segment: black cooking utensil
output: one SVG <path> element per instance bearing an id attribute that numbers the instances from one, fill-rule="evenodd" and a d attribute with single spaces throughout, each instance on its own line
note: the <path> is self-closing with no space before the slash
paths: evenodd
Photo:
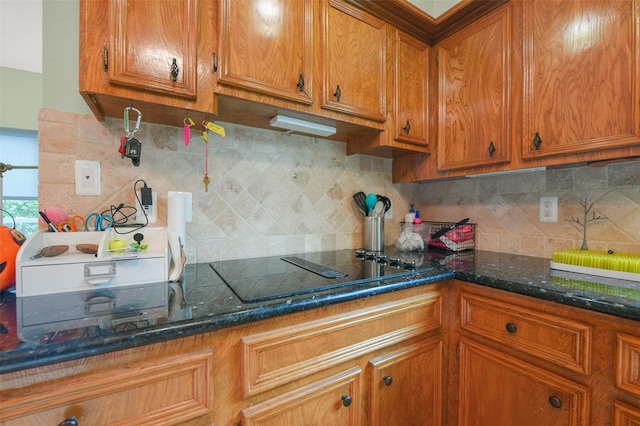
<path id="1" fill-rule="evenodd" d="M 363 212 L 365 216 L 367 216 L 369 212 L 369 210 L 366 204 L 366 194 L 361 191 L 354 194 L 353 193 L 353 198 L 358 208 Z"/>
<path id="2" fill-rule="evenodd" d="M 391 202 L 389 198 L 385 196 L 377 195 L 377 199 L 383 203 L 384 207 L 384 215 L 391 207 Z"/>
<path id="3" fill-rule="evenodd" d="M 434 233 L 431 238 L 433 239 L 437 239 L 444 235 L 451 230 L 452 230 L 459 226 L 463 225 L 469 221 L 471 219 L 467 218 L 466 218 L 448 227 L 446 227 Z"/>

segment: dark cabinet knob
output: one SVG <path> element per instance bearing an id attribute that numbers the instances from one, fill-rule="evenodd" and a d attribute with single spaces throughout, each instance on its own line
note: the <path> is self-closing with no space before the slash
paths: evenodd
<path id="1" fill-rule="evenodd" d="M 407 120 L 406 124 L 403 128 L 405 134 L 409 135 L 411 128 L 410 120 Z"/>
<path id="2" fill-rule="evenodd" d="M 76 417 L 72 417 L 62 421 L 58 426 L 78 426 L 79 424 L 75 418 Z"/>
<path id="3" fill-rule="evenodd" d="M 335 93 L 333 95 L 336 99 L 339 103 L 340 102 L 341 94 L 341 90 L 340 85 L 337 85 L 337 87 Z"/>
<path id="4" fill-rule="evenodd" d="M 179 72 L 179 68 L 177 64 L 177 59 L 175 58 L 173 58 L 172 64 L 170 68 L 171 77 L 172 81 L 176 82 Z"/>
<path id="5" fill-rule="evenodd" d="M 383 379 L 384 384 L 387 386 L 391 386 L 393 382 L 393 378 L 390 376 L 384 376 Z"/>
<path id="6" fill-rule="evenodd" d="M 493 157 L 496 151 L 495 145 L 494 144 L 492 140 L 488 148 L 489 157 Z"/>
<path id="7" fill-rule="evenodd" d="M 300 73 L 299 78 L 297 85 L 296 85 L 299 91 L 303 91 L 304 90 L 305 82 L 304 78 L 302 73 Z"/>
<path id="8" fill-rule="evenodd" d="M 536 132 L 533 142 L 535 150 L 539 150 L 542 144 L 542 140 L 538 132 Z"/>
<path id="9" fill-rule="evenodd" d="M 555 396 L 550 396 L 548 400 L 551 406 L 558 409 L 562 407 L 562 401 L 559 397 Z"/>
<path id="10" fill-rule="evenodd" d="M 512 323 L 507 323 L 506 326 L 506 330 L 510 333 L 516 333 L 517 329 L 517 328 L 516 324 Z"/>
<path id="11" fill-rule="evenodd" d="M 352 397 L 349 395 L 345 395 L 343 394 L 341 398 L 342 400 L 342 402 L 345 407 L 349 407 L 352 403 Z"/>

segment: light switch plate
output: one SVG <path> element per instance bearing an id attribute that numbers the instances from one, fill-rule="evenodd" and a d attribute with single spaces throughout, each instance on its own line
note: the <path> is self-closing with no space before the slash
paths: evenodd
<path id="1" fill-rule="evenodd" d="M 97 196 L 101 195 L 101 185 L 100 162 L 96 161 L 76 160 L 75 163 L 75 173 L 76 195 L 87 196 Z"/>
<path id="2" fill-rule="evenodd" d="M 540 197 L 539 218 L 540 222 L 557 222 L 558 212 L 558 201 L 557 196 L 547 196 L 543 197 Z"/>

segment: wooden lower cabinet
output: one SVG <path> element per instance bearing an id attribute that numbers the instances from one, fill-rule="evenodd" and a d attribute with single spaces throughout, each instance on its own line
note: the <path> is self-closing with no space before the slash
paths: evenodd
<path id="1" fill-rule="evenodd" d="M 443 345 L 439 334 L 442 315 L 442 293 L 428 290 L 401 299 L 331 316 L 241 337 L 242 366 L 241 371 L 242 392 L 250 406 L 242 410 L 242 426 L 346 425 L 440 425 L 442 416 L 443 368 Z"/>
<path id="2" fill-rule="evenodd" d="M 455 280 L 447 281 L 273 318 L 216 331 L 111 353 L 4 374 L 0 378 L 0 425 L 55 425 L 74 417 L 80 425 L 213 425 L 236 426 L 359 425 L 562 426 L 640 425 L 640 334 L 638 322 Z"/>
<path id="3" fill-rule="evenodd" d="M 38 386 L 26 387 L 15 392 L 4 392 L 0 406 L 0 425 L 29 426 L 75 424 L 83 426 L 96 425 L 202 425 L 203 417 L 209 414 L 213 395 L 212 378 L 212 351 L 208 349 L 177 356 L 97 371 L 91 374 L 77 374 L 58 380 L 50 381 Z"/>
<path id="4" fill-rule="evenodd" d="M 442 424 L 442 379 L 443 375 L 442 342 L 439 338 L 432 338 L 394 351 L 371 360 L 368 365 L 369 371 L 370 425 L 375 426 L 401 425 L 406 426 L 438 425 Z"/>
<path id="5" fill-rule="evenodd" d="M 353 426 L 361 424 L 360 415 L 360 389 L 362 372 L 360 368 L 356 367 L 339 374 L 310 384 L 301 388 L 243 410 L 242 415 L 242 424 L 248 426 L 279 426 L 302 425 L 318 425 Z"/>
<path id="6" fill-rule="evenodd" d="M 366 363 L 368 383 L 363 383 L 364 371 L 357 365 L 345 371 L 252 406 L 242 411 L 242 424 L 246 426 L 337 425 L 378 425 L 382 426 L 397 425 L 409 426 L 442 425 L 442 343 L 438 336 L 377 356 Z M 361 412 L 366 406 L 366 414 Z"/>
<path id="7" fill-rule="evenodd" d="M 460 348 L 459 425 L 471 426 L 482 425 L 555 426 L 575 426 L 588 424 L 589 412 L 589 389 L 555 374 L 503 354 L 498 351 L 469 340 L 460 340 Z"/>

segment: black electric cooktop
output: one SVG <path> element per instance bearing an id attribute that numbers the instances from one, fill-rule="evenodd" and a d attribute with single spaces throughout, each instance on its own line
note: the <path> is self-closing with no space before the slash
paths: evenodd
<path id="1" fill-rule="evenodd" d="M 288 256 L 276 256 L 248 259 L 211 262 L 210 265 L 231 290 L 245 303 L 252 303 L 341 287 L 364 285 L 381 285 L 401 281 L 418 280 L 433 271 L 431 264 L 425 264 L 423 253 L 417 252 L 403 253 L 390 248 L 382 252 L 367 252 L 363 250 L 345 250 L 300 254 Z"/>

